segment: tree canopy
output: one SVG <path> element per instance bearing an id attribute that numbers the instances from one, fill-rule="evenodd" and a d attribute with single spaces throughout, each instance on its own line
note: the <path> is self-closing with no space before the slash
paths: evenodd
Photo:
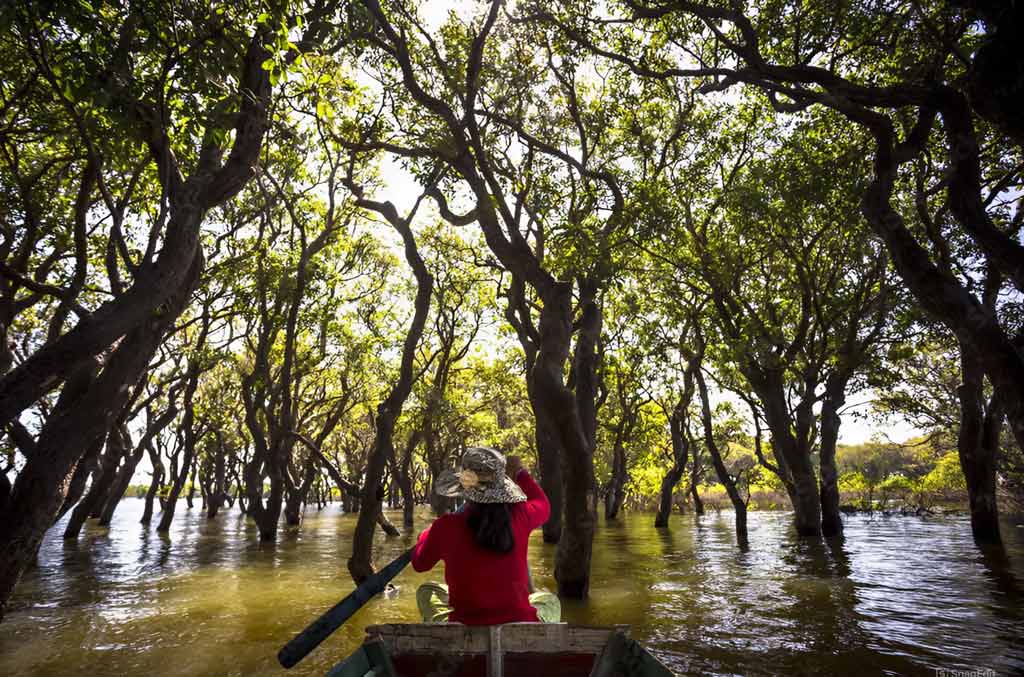
<path id="1" fill-rule="evenodd" d="M 427 500 L 440 513 L 453 507 L 430 488 L 468 445 L 489 445 L 527 458 L 555 505 L 544 538 L 558 544 L 556 576 L 562 595 L 585 597 L 598 503 L 612 520 L 625 505 L 659 507 L 658 524 L 667 525 L 673 503 L 724 492 L 737 514 L 737 541 L 746 548 L 745 515 L 749 503 L 791 507 L 801 536 L 841 534 L 844 496 L 873 505 L 878 492 L 922 506 L 966 492 L 976 537 L 998 541 L 998 494 L 1020 492 L 1024 425 L 1024 281 L 1021 56 L 1012 43 L 1021 3 L 944 1 L 846 2 L 476 2 L 454 6 L 442 17 L 406 0 L 79 2 L 6 5 L 0 16 L 0 419 L 4 465 L 0 481 L 0 600 L 6 600 L 49 526 L 77 505 L 71 524 L 112 513 L 135 475 L 166 531 L 178 500 L 199 491 L 211 517 L 236 502 L 257 524 L 262 541 L 301 526 L 302 506 L 337 496 L 360 513 L 350 571 L 357 580 L 371 573 L 374 525 L 394 530 L 381 507 L 404 505 L 403 528 L 412 527 L 412 505 Z M 852 400 L 868 398 L 876 414 L 906 416 L 926 438 L 917 452 L 879 442 L 853 447 L 839 443 Z"/>

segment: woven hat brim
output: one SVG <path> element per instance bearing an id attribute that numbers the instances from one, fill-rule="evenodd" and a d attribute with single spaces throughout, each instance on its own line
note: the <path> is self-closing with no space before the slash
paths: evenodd
<path id="1" fill-rule="evenodd" d="M 460 497 L 478 503 L 521 503 L 527 500 L 525 493 L 513 480 L 503 475 L 501 481 L 475 487 L 464 489 L 454 471 L 445 469 L 437 478 L 434 485 L 434 491 L 439 495 L 449 497 Z"/>

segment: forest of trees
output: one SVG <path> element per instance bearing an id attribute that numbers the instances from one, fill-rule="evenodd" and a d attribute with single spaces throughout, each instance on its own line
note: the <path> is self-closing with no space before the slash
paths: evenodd
<path id="1" fill-rule="evenodd" d="M 181 502 L 200 496 L 209 520 L 229 506 L 243 510 L 267 542 L 301 526 L 303 510 L 334 498 L 359 515 L 348 569 L 357 582 L 373 572 L 373 531 L 413 528 L 413 505 L 427 501 L 438 514 L 452 507 L 431 492 L 431 481 L 471 444 L 524 455 L 554 504 L 543 538 L 557 545 L 555 576 L 561 596 L 586 597 L 597 515 L 614 520 L 625 506 L 651 508 L 657 525 L 670 527 L 673 509 L 709 498 L 735 512 L 737 546 L 746 548 L 746 511 L 758 493 L 774 493 L 803 538 L 841 535 L 843 504 L 919 506 L 965 496 L 976 540 L 999 543 L 999 506 L 1022 496 L 1024 428 L 1024 53 L 1014 41 L 1024 5 L 993 0 L 756 0 L 456 3 L 443 12 L 410 0 L 77 1 L 4 3 L 0 28 L 0 613 L 49 529 L 70 511 L 63 536 L 74 539 L 90 517 L 108 525 L 133 481 L 146 476 L 144 523 L 166 533 Z M 904 444 L 839 445 L 841 425 L 855 415 L 902 416 L 926 436 Z M 404 508 L 400 528 L 383 516 L 383 502 Z"/>

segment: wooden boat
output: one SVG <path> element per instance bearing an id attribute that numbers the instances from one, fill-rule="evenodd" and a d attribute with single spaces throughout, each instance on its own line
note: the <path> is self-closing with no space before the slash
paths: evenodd
<path id="1" fill-rule="evenodd" d="M 640 677 L 669 677 L 673 674 L 637 642 L 628 637 L 629 626 L 593 627 L 556 623 L 515 623 L 493 626 L 467 626 L 458 624 L 439 623 L 435 624 L 393 624 L 368 626 L 364 644 L 352 655 L 329 671 L 328 677 L 481 677 L 617 677 L 626 675 Z"/>

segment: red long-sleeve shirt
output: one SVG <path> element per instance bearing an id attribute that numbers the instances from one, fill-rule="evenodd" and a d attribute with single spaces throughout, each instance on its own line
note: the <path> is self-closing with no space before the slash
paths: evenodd
<path id="1" fill-rule="evenodd" d="M 445 563 L 445 577 L 449 593 L 449 604 L 453 610 L 448 620 L 469 625 L 492 625 L 504 623 L 538 621 L 537 611 L 529 603 L 527 552 L 529 533 L 548 520 L 551 505 L 542 489 L 525 470 L 521 470 L 515 479 L 526 495 L 528 501 L 509 506 L 515 545 L 510 552 L 503 554 L 478 546 L 467 523 L 467 512 L 446 514 L 440 517 L 420 535 L 411 560 L 414 570 L 423 572 L 432 568 L 442 559 Z"/>

